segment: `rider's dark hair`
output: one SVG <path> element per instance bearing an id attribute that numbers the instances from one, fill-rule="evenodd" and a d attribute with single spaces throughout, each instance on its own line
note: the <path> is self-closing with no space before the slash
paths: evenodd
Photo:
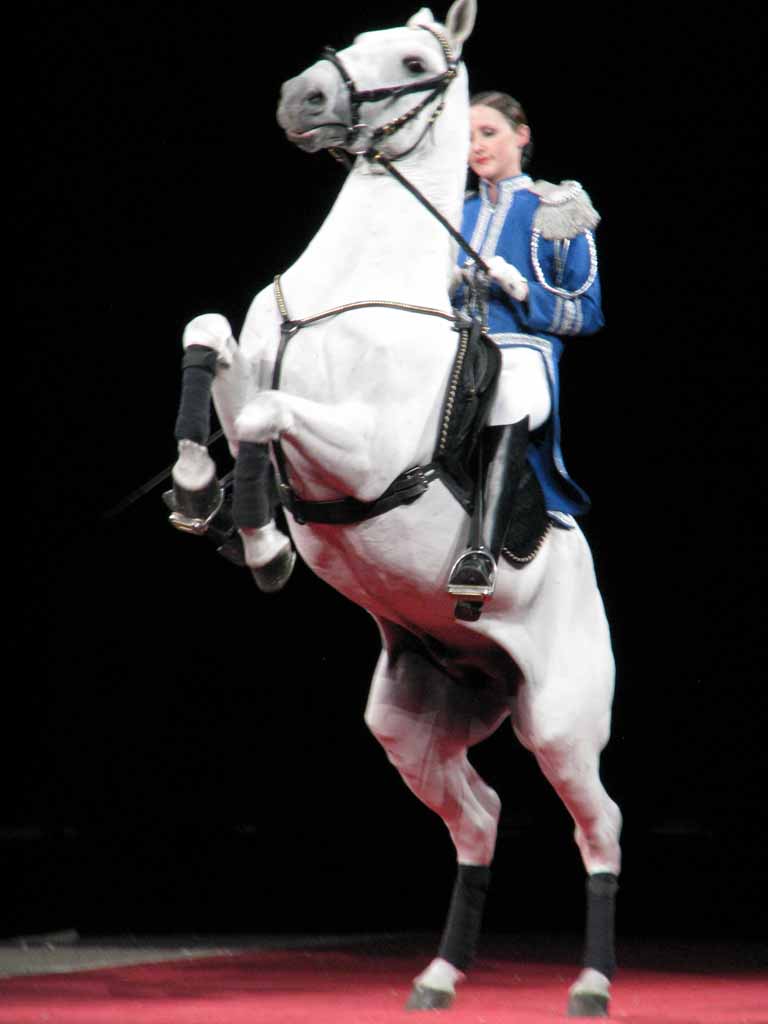
<path id="1" fill-rule="evenodd" d="M 508 94 L 497 91 L 484 91 L 473 95 L 470 100 L 470 106 L 483 105 L 499 111 L 510 123 L 515 128 L 523 124 L 530 127 L 526 113 L 519 101 Z M 533 150 L 533 143 L 532 138 L 521 151 L 521 169 L 526 169 L 532 156 Z"/>

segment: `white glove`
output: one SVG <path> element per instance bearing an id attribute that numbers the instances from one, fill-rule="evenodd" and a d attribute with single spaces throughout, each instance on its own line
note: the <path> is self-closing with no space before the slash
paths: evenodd
<path id="1" fill-rule="evenodd" d="M 497 255 L 490 258 L 487 262 L 491 279 L 498 284 L 513 298 L 519 301 L 524 301 L 528 298 L 529 290 L 527 279 L 518 271 L 516 267 Z"/>

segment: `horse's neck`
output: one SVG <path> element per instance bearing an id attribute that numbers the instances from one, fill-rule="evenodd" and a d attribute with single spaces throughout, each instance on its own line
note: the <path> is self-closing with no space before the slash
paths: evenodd
<path id="1" fill-rule="evenodd" d="M 345 183 L 325 223 L 292 270 L 291 277 L 300 285 L 302 310 L 297 310 L 298 317 L 318 311 L 311 306 L 321 300 L 325 307 L 362 299 L 381 298 L 427 305 L 446 304 L 448 274 L 457 247 L 446 229 L 398 182 L 380 167 L 371 168 L 359 161 Z M 402 163 L 402 173 L 456 226 L 460 216 L 465 172 L 462 153 L 452 160 L 441 151 L 442 156 Z"/>

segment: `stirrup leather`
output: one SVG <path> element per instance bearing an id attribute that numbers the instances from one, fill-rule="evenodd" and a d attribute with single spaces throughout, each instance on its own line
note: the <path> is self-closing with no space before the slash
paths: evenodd
<path id="1" fill-rule="evenodd" d="M 495 559 L 490 551 L 484 548 L 471 548 L 463 553 L 455 562 L 450 572 L 447 587 L 447 592 L 454 596 L 473 597 L 490 597 L 494 593 L 497 573 L 497 567 Z"/>

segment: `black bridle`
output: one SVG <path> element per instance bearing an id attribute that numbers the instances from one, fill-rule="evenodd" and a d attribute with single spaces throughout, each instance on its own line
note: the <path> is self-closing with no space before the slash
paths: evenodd
<path id="1" fill-rule="evenodd" d="M 441 101 L 416 143 L 405 152 L 397 155 L 398 160 L 412 151 L 443 109 L 442 96 L 458 73 L 458 64 L 446 39 L 431 27 L 425 25 L 420 27 L 435 37 L 440 45 L 446 61 L 446 70 L 428 78 L 413 82 L 367 90 L 359 90 L 334 48 L 328 47 L 324 49 L 321 58 L 330 62 L 336 67 L 349 94 L 350 110 L 350 125 L 346 126 L 346 137 L 343 144 L 347 149 L 366 125 L 360 121 L 360 109 L 363 103 L 373 103 L 414 93 L 427 92 L 427 96 L 407 112 L 372 131 L 369 149 L 365 154 L 369 158 L 376 153 L 376 145 L 380 140 L 388 138 L 408 123 L 437 98 Z"/>
<path id="2" fill-rule="evenodd" d="M 366 125 L 360 121 L 360 108 L 363 103 L 380 101 L 418 92 L 428 92 L 427 96 L 407 112 L 373 130 L 368 148 L 363 155 L 369 162 L 379 163 L 408 190 L 448 231 L 473 261 L 476 268 L 487 274 L 488 268 L 486 263 L 464 238 L 421 192 L 417 189 L 393 166 L 394 162 L 411 153 L 420 143 L 443 109 L 444 103 L 443 95 L 458 73 L 458 62 L 444 36 L 429 25 L 421 25 L 422 29 L 430 33 L 439 43 L 446 61 L 446 70 L 439 74 L 415 82 L 360 91 L 335 50 L 326 46 L 321 58 L 330 62 L 336 67 L 349 94 L 350 108 L 350 125 L 346 126 L 346 136 L 343 145 L 348 148 Z M 420 135 L 409 148 L 393 157 L 387 157 L 376 147 L 380 141 L 393 135 L 414 118 L 432 102 L 439 98 L 440 102 L 433 112 Z M 332 147 L 329 152 L 337 159 L 350 166 L 347 154 Z"/>

